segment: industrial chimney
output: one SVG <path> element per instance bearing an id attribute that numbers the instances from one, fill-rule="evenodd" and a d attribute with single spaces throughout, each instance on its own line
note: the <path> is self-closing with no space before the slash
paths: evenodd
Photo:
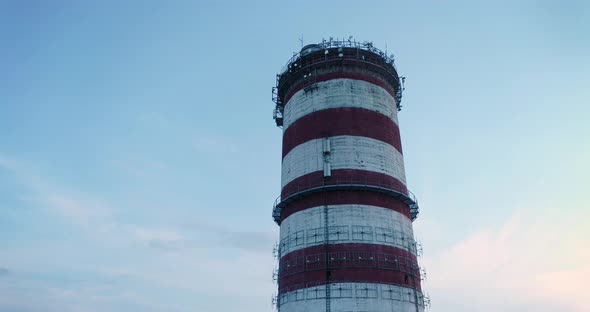
<path id="1" fill-rule="evenodd" d="M 281 192 L 273 207 L 273 219 L 280 227 L 280 239 L 277 250 L 279 268 L 276 274 L 278 293 L 275 302 L 279 312 L 362 312 L 423 311 L 426 301 L 421 290 L 421 272 L 417 260 L 419 248 L 414 240 L 412 224 L 419 212 L 417 201 L 407 188 L 397 113 L 401 108 L 403 80 L 396 71 L 393 58 L 367 42 L 350 40 L 325 40 L 320 43 L 307 45 L 289 61 L 277 78 L 277 83 L 273 90 L 273 100 L 276 104 L 273 116 L 278 127 L 283 128 Z"/>

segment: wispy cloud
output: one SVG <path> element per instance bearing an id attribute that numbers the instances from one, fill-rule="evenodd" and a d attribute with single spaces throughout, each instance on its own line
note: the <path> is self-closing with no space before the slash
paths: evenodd
<path id="1" fill-rule="evenodd" d="M 274 289 L 270 273 L 276 262 L 271 253 L 276 236 L 274 231 L 254 228 L 232 228 L 217 220 L 198 221 L 191 224 L 176 224 L 151 220 L 150 224 L 142 223 L 139 217 L 132 224 L 117 218 L 118 204 L 106 201 L 84 190 L 67 187 L 41 174 L 28 164 L 4 157 L 0 161 L 0 170 L 8 171 L 24 188 L 38 207 L 73 225 L 70 235 L 83 237 L 75 242 L 77 246 L 46 245 L 40 250 L 34 246 L 20 246 L 16 252 L 31 259 L 38 257 L 57 257 L 63 261 L 54 261 L 49 267 L 42 261 L 29 260 L 19 265 L 19 272 L 30 272 L 30 278 L 12 274 L 6 275 L 13 280 L 0 284 L 0 310 L 49 311 L 90 311 L 85 307 L 106 308 L 114 306 L 133 307 L 143 311 L 194 311 L 236 310 L 236 301 L 246 310 L 261 305 L 253 298 L 267 298 Z M 169 301 L 158 302 L 150 298 L 149 293 L 168 293 L 185 298 L 192 303 L 190 309 Z M 90 272 L 99 276 L 90 276 L 84 284 L 64 285 L 63 276 L 79 276 L 78 271 Z M 67 262 L 70 256 L 78 257 L 77 253 L 90 253 L 79 259 L 90 260 L 83 263 L 77 261 Z M 215 297 L 233 299 L 215 304 L 204 299 Z M 18 256 L 11 256 L 10 263 L 18 263 Z M 25 300 L 29 297 L 37 298 L 34 304 Z M 94 262 L 93 248 L 99 248 Z M 57 251 L 68 254 L 51 255 Z M 55 273 L 50 277 L 46 277 L 49 271 Z"/>
<path id="2" fill-rule="evenodd" d="M 127 231 L 129 231 L 135 240 L 145 246 L 158 249 L 172 250 L 181 248 L 185 246 L 186 239 L 183 235 L 176 231 L 167 229 L 168 230 L 158 229 L 150 229 L 135 225 L 133 226 L 127 226 Z"/>
<path id="3" fill-rule="evenodd" d="M 220 135 L 211 133 L 206 135 L 201 134 L 199 135 L 194 135 L 192 145 L 194 149 L 200 152 L 211 154 L 220 155 L 224 155 L 229 154 L 234 155 L 239 152 L 239 142 L 236 142 L 227 137 L 220 136 Z"/>
<path id="4" fill-rule="evenodd" d="M 121 281 L 105 280 L 105 275 L 86 282 L 66 282 L 56 283 L 50 280 L 44 280 L 29 276 L 21 276 L 5 280 L 0 280 L 0 311 L 29 311 L 89 312 L 110 310 L 115 307 L 125 310 L 125 307 L 145 311 L 189 311 L 177 304 L 167 304 L 134 291 L 130 285 L 125 285 Z"/>
<path id="5" fill-rule="evenodd" d="M 163 173 L 169 170 L 168 166 L 164 163 L 156 161 L 136 158 L 130 158 L 126 159 L 121 159 L 112 161 L 112 164 L 123 171 L 134 177 L 143 179 L 146 178 L 155 178 L 159 177 Z"/>
<path id="6" fill-rule="evenodd" d="M 276 229 L 271 223 L 267 229 L 233 228 L 223 226 L 223 223 L 217 222 L 211 220 L 197 219 L 187 223 L 185 226 L 186 229 L 194 233 L 199 233 L 206 238 L 210 248 L 231 248 L 244 251 L 259 252 L 269 252 L 276 241 L 277 237 Z"/>
<path id="7" fill-rule="evenodd" d="M 83 200 L 69 194 L 61 192 L 49 193 L 42 194 L 43 200 L 56 210 L 60 214 L 78 224 L 82 225 L 90 225 L 91 222 L 95 222 L 98 219 L 108 218 L 111 212 L 108 207 L 89 200 Z"/>
<path id="8" fill-rule="evenodd" d="M 590 256 L 588 235 L 578 236 L 572 234 L 583 229 L 584 225 L 573 226 L 565 222 L 557 222 L 553 219 L 539 214 L 539 210 L 535 211 L 525 211 L 515 214 L 499 228 L 487 228 L 472 234 L 440 254 L 427 256 L 424 261 L 429 271 L 429 279 L 426 289 L 439 296 L 440 301 L 447 301 L 451 298 L 462 298 L 460 304 L 465 310 L 494 311 L 499 309 L 505 311 L 516 311 L 536 307 L 537 311 L 570 311 L 575 312 L 590 311 L 585 292 L 585 281 L 590 279 Z M 570 241 L 564 242 L 565 237 L 571 237 Z"/>
<path id="9" fill-rule="evenodd" d="M 118 240 L 125 239 L 134 241 L 147 246 L 172 244 L 181 240 L 181 235 L 170 230 L 156 230 L 137 225 L 122 224 L 113 219 L 113 205 L 80 190 L 65 187 L 45 177 L 32 169 L 32 166 L 0 154 L 0 168 L 11 173 L 29 192 L 31 201 L 43 209 L 47 209 L 55 215 L 77 226 L 86 233 L 103 239 L 111 237 Z"/>
<path id="10" fill-rule="evenodd" d="M 50 181 L 25 164 L 16 160 L 0 154 L 0 169 L 10 172 L 18 182 L 26 187 L 31 195 L 34 202 L 38 203 L 40 207 L 46 207 L 50 209 L 55 213 L 75 224 L 85 226 L 89 226 L 98 220 L 108 217 L 111 213 L 110 208 L 97 200 L 93 199 L 79 191 L 69 190 Z"/>

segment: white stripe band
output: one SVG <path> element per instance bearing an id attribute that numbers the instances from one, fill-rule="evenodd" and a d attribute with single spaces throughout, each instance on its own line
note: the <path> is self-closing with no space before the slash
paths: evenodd
<path id="1" fill-rule="evenodd" d="M 344 107 L 352 107 L 363 108 L 380 113 L 388 117 L 396 124 L 398 124 L 397 114 L 397 110 L 394 98 L 386 91 L 382 88 L 374 84 L 362 80 L 346 79 L 335 79 L 317 83 L 317 88 L 310 92 L 303 90 L 296 92 L 285 106 L 284 113 L 283 129 L 285 130 L 298 119 L 313 112 L 326 109 Z"/>
<path id="2" fill-rule="evenodd" d="M 391 246 L 410 251 L 416 254 L 416 247 L 413 235 L 412 222 L 404 215 L 396 211 L 381 207 L 366 205 L 349 204 L 328 206 L 328 237 L 331 244 L 357 243 L 364 244 L 371 244 Z M 324 206 L 305 209 L 289 216 L 281 223 L 280 232 L 280 257 L 290 252 L 313 246 L 325 244 L 325 219 Z"/>
<path id="3" fill-rule="evenodd" d="M 381 141 L 367 137 L 357 136 L 336 136 L 330 138 L 331 146 L 331 152 L 329 158 L 332 170 L 343 169 L 352 169 L 377 172 L 388 175 L 396 179 L 405 184 L 405 175 L 403 159 L 403 155 L 393 146 Z M 292 149 L 284 158 L 282 164 L 282 172 L 281 187 L 299 177 L 312 172 L 323 170 L 325 158 L 323 154 L 323 139 L 314 139 L 301 144 Z"/>
<path id="4" fill-rule="evenodd" d="M 422 293 L 412 288 L 393 285 L 374 283 L 335 283 L 330 285 L 330 303 L 332 311 L 361 312 L 369 311 L 374 312 L 389 312 L 393 311 L 408 312 L 416 312 L 416 306 L 420 312 L 424 311 L 424 299 Z M 277 297 L 281 312 L 320 311 L 325 311 L 326 285 L 319 285 L 319 286 L 304 288 L 284 293 Z"/>

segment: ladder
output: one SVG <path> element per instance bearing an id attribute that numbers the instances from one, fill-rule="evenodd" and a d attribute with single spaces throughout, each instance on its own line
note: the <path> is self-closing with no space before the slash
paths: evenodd
<path id="1" fill-rule="evenodd" d="M 330 265 L 329 261 L 329 235 L 328 224 L 329 226 L 328 217 L 328 207 L 327 203 L 325 203 L 323 212 L 324 216 L 324 227 L 325 257 L 326 279 L 325 289 L 326 307 L 326 312 L 331 312 L 331 273 L 329 265 Z"/>

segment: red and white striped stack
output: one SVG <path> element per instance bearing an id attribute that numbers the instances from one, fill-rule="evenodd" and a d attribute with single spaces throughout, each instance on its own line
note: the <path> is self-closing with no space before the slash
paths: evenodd
<path id="1" fill-rule="evenodd" d="M 319 44 L 307 46 L 289 62 L 285 71 L 279 75 L 273 94 L 277 105 L 275 116 L 278 125 L 283 127 L 283 135 L 281 195 L 275 204 L 273 216 L 280 227 L 278 294 L 277 306 L 281 312 L 358 312 L 424 311 L 424 301 L 420 286 L 420 272 L 417 261 L 417 249 L 413 235 L 412 222 L 417 215 L 417 203 L 406 188 L 404 165 L 397 115 L 400 105 L 402 87 L 391 58 L 369 44 L 350 41 L 327 41 Z"/>

